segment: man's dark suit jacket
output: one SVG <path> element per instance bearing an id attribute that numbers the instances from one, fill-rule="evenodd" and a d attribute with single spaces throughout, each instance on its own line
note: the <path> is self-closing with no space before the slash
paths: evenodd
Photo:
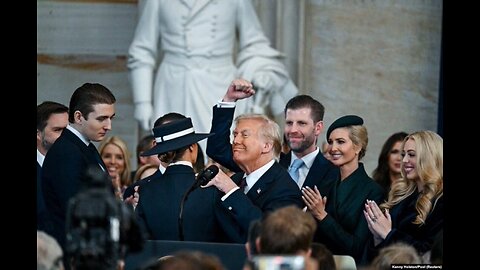
<path id="1" fill-rule="evenodd" d="M 36 203 L 37 211 L 37 230 L 43 231 L 47 232 L 52 230 L 52 227 L 45 204 L 43 196 L 42 188 L 41 183 L 41 171 L 42 169 L 39 163 L 37 161 L 37 178 L 36 197 L 37 205 Z"/>
<path id="2" fill-rule="evenodd" d="M 211 130 L 210 132 L 215 134 L 207 139 L 207 147 L 206 151 L 208 156 L 223 166 L 234 172 L 242 172 L 238 165 L 234 162 L 230 140 L 230 128 L 233 122 L 234 108 L 219 108 L 215 105 L 213 108 L 213 114 Z M 316 185 L 323 196 L 327 194 L 333 184 L 339 177 L 339 169 L 329 161 L 319 152 L 312 165 L 302 186 L 307 186 L 312 187 Z M 292 155 L 290 151 L 288 154 L 281 154 L 279 163 L 287 170 L 290 165 Z"/>
<path id="3" fill-rule="evenodd" d="M 42 187 L 46 208 L 50 215 L 53 227 L 52 231 L 47 233 L 51 234 L 59 243 L 63 248 L 65 247 L 66 231 L 66 218 L 68 203 L 69 199 L 76 195 L 81 188 L 83 188 L 83 183 L 82 179 L 86 169 L 92 165 L 99 166 L 99 158 L 105 169 L 106 167 L 97 151 L 96 155 L 89 149 L 85 143 L 68 129 L 64 129 L 62 133 L 49 150 L 44 161 L 42 171 Z"/>
<path id="4" fill-rule="evenodd" d="M 180 240 L 178 223 L 179 219 L 180 207 L 183 196 L 196 180 L 194 170 L 189 166 L 181 165 L 168 166 L 164 174 L 155 174 L 144 179 L 150 179 L 142 185 L 139 191 L 139 202 L 135 210 L 136 215 L 140 225 L 149 235 L 149 239 L 156 240 Z M 215 211 L 216 206 L 215 201 L 216 187 L 203 188 L 198 188 L 189 194 L 184 206 L 183 213 L 183 225 L 184 241 L 217 242 L 232 242 L 224 238 L 223 229 L 216 216 Z"/>
<path id="5" fill-rule="evenodd" d="M 323 243 L 333 254 L 342 255 L 349 255 L 353 257 L 358 265 L 362 263 L 362 258 L 370 233 L 368 226 L 363 214 L 364 205 L 367 199 L 376 201 L 378 203 L 384 202 L 385 192 L 381 186 L 368 176 L 361 162 L 358 168 L 350 175 L 342 181 L 338 179 L 331 189 L 327 199 L 326 212 L 329 214 L 321 221 L 317 221 L 317 230 L 313 241 Z"/>
<path id="6" fill-rule="evenodd" d="M 294 181 L 282 166 L 275 162 L 272 167 L 268 169 L 248 191 L 246 195 L 242 190 L 238 189 L 231 194 L 222 202 L 220 198 L 226 194 L 217 190 L 217 202 L 219 203 L 222 223 L 227 224 L 233 224 L 230 226 L 225 226 L 228 235 L 235 239 L 241 239 L 237 243 L 245 243 L 247 239 L 247 235 L 250 222 L 257 219 L 261 219 L 263 215 L 279 208 L 290 205 L 297 205 L 300 209 L 303 205 L 303 201 L 301 197 L 301 193 Z M 232 176 L 232 180 L 239 185 L 245 173 L 241 172 Z"/>

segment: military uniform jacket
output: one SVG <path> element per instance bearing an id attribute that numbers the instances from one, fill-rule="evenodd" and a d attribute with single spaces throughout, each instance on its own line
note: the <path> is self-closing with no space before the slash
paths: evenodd
<path id="1" fill-rule="evenodd" d="M 282 108 L 287 100 L 299 91 L 288 76 L 288 72 L 281 61 L 283 57 L 281 53 L 270 46 L 270 42 L 264 34 L 251 0 L 198 0 L 194 1 L 178 0 L 149 0 L 144 2 L 133 40 L 129 48 L 127 65 L 130 70 L 134 70 L 133 76 L 141 83 L 133 84 L 133 91 L 151 101 L 153 92 L 153 116 L 161 115 L 175 111 L 192 117 L 193 125 L 198 131 L 208 131 L 210 124 L 211 114 L 210 107 L 225 91 L 232 80 L 240 76 L 251 81 L 255 74 L 267 75 L 273 92 L 269 100 L 272 104 L 272 108 Z M 239 113 L 246 112 L 252 100 L 242 100 L 237 103 Z M 163 51 L 162 62 L 157 69 L 156 61 Z M 233 54 L 237 36 L 238 38 L 237 54 Z"/>

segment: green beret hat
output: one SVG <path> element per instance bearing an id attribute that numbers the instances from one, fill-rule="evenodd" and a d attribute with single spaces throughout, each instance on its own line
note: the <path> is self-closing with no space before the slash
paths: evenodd
<path id="1" fill-rule="evenodd" d="M 356 115 L 346 115 L 339 118 L 332 123 L 329 127 L 327 131 L 326 137 L 328 141 L 328 138 L 332 131 L 338 128 L 350 126 L 355 125 L 361 125 L 364 123 L 362 118 Z"/>

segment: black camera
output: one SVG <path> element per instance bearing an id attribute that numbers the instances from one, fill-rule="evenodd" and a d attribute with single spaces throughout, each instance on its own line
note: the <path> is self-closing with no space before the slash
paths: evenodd
<path id="1" fill-rule="evenodd" d="M 76 270 L 87 269 L 116 269 L 119 260 L 124 258 L 125 254 L 129 251 L 138 251 L 142 249 L 145 238 L 135 219 L 132 209 L 127 207 L 123 202 L 115 198 L 111 186 L 111 181 L 108 175 L 101 170 L 99 166 L 91 166 L 86 171 L 83 180 L 83 189 L 72 198 L 70 200 L 68 205 L 66 223 L 66 243 L 65 254 Z"/>

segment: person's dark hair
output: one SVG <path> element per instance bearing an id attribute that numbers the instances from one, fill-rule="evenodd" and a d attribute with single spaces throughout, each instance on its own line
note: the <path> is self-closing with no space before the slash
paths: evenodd
<path id="1" fill-rule="evenodd" d="M 75 111 L 80 111 L 86 120 L 89 114 L 94 111 L 93 106 L 97 104 L 108 104 L 110 105 L 115 103 L 116 99 L 112 92 L 106 87 L 98 83 L 86 83 L 81 86 L 75 90 L 71 97 L 69 107 L 69 122 L 72 123 L 74 122 L 74 115 Z"/>
<path id="2" fill-rule="evenodd" d="M 45 129 L 48 120 L 52 114 L 55 114 L 68 113 L 68 107 L 62 104 L 56 102 L 50 101 L 45 101 L 38 105 L 37 106 L 37 130 L 42 131 Z"/>
<path id="3" fill-rule="evenodd" d="M 292 110 L 304 108 L 310 108 L 311 110 L 311 119 L 312 117 L 314 123 L 317 123 L 318 121 L 322 121 L 324 117 L 325 109 L 323 105 L 318 101 L 308 95 L 297 95 L 289 100 L 286 105 L 284 111 L 285 116 L 288 109 L 292 109 Z"/>
<path id="4" fill-rule="evenodd" d="M 190 145 L 183 147 L 163 154 L 159 155 L 159 159 L 164 162 L 167 163 L 175 162 L 179 160 L 187 150 L 190 146 Z M 198 149 L 197 154 L 197 158 L 195 164 L 193 164 L 193 168 L 195 173 L 200 173 L 205 167 L 205 161 L 202 149 L 201 150 L 200 144 L 196 143 L 195 144 L 197 145 Z"/>
<path id="5" fill-rule="evenodd" d="M 324 244 L 320 243 L 312 243 L 312 253 L 311 257 L 317 259 L 318 265 L 318 269 L 325 270 L 336 270 L 336 266 L 334 258 L 332 253 Z"/>
<path id="6" fill-rule="evenodd" d="M 200 144 L 196 143 L 198 148 L 196 161 L 194 165 L 193 163 L 195 173 L 200 173 L 205 167 L 205 160 L 203 152 L 201 147 Z"/>
<path id="7" fill-rule="evenodd" d="M 150 149 L 152 147 L 152 143 L 155 139 L 154 135 L 150 134 L 145 136 L 138 142 L 136 149 L 136 152 L 137 164 L 140 164 L 140 154 L 145 151 Z"/>
<path id="8" fill-rule="evenodd" d="M 388 192 L 390 188 L 391 181 L 389 175 L 389 168 L 388 161 L 390 153 L 392 148 L 396 142 L 402 142 L 408 134 L 402 131 L 393 134 L 387 139 L 382 147 L 380 154 L 378 158 L 378 164 L 372 173 L 372 178 L 378 183 Z"/>

